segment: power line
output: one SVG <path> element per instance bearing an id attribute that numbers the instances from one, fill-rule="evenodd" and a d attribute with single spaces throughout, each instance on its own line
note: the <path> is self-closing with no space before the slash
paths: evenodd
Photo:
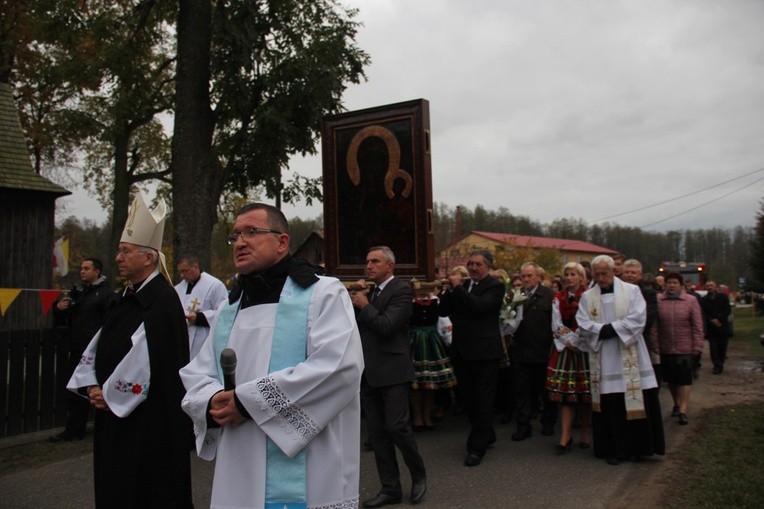
<path id="1" fill-rule="evenodd" d="M 712 185 L 705 188 L 656 203 L 613 215 L 597 219 L 592 222 L 595 223 L 641 211 L 691 196 L 712 189 L 716 188 L 729 183 L 754 174 L 759 172 L 764 171 L 764 168 L 758 169 L 723 182 Z M 733 193 L 743 189 L 743 188 L 733 191 Z M 706 203 L 711 203 L 717 200 L 713 200 Z M 721 198 L 728 196 L 727 194 Z"/>
<path id="2" fill-rule="evenodd" d="M 702 204 L 679 213 L 657 221 L 644 225 L 638 228 L 646 228 L 666 221 L 677 217 L 706 206 L 719 200 L 727 197 L 763 180 L 764 180 L 764 176 L 756 181 L 734 190 L 731 192 L 706 202 Z"/>

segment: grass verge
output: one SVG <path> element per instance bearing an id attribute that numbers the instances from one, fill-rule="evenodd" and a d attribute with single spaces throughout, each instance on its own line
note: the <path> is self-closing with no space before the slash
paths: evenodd
<path id="1" fill-rule="evenodd" d="M 764 484 L 760 473 L 764 470 L 764 400 L 727 407 L 717 408 L 706 413 L 683 449 L 674 460 L 675 467 L 665 476 L 667 486 L 664 496 L 665 508 L 717 508 L 724 507 L 747 508 L 764 508 Z"/>

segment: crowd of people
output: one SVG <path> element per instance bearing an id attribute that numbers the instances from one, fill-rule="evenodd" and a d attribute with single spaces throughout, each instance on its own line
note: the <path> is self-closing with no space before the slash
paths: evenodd
<path id="1" fill-rule="evenodd" d="M 95 408 L 94 479 L 97 507 L 191 507 L 189 446 L 202 458 L 216 461 L 210 507 L 382 507 L 403 501 L 398 452 L 410 474 L 410 502 L 421 503 L 427 492 L 427 464 L 417 448 L 416 433 L 432 431 L 448 412 L 468 418 L 463 465 L 476 468 L 499 437 L 495 425 L 516 421 L 512 441 L 530 440 L 535 432 L 560 436 L 551 454 L 591 448 L 594 456 L 612 464 L 665 452 L 663 422 L 658 395 L 664 381 L 674 402 L 672 414 L 680 425 L 687 425 L 692 382 L 696 378 L 705 338 L 709 341 L 713 374 L 723 374 L 729 331 L 730 302 L 710 280 L 703 298 L 686 288 L 679 273 L 666 273 L 660 289 L 636 260 L 602 255 L 588 261 L 566 263 L 561 275 L 550 277 L 535 261 L 523 263 L 514 275 L 494 268 L 492 252 L 480 248 L 470 253 L 465 267 L 454 267 L 438 285 L 416 288 L 395 275 L 395 254 L 388 246 L 371 246 L 367 252 L 365 277 L 348 287 L 319 268 L 289 255 L 289 225 L 281 211 L 267 204 L 249 204 L 240 210 L 229 239 L 238 276 L 230 292 L 191 256 L 178 257 L 177 268 L 183 280 L 172 289 L 160 250 L 164 218 L 163 204 L 151 211 L 138 194 L 118 248 L 117 264 L 128 285 L 116 294 L 108 287 L 99 259 L 87 258 L 81 263 L 81 284 L 57 302 L 54 313 L 71 338 L 71 397 L 67 427 L 50 441 L 82 440 L 89 406 Z M 380 483 L 379 494 L 365 501 L 359 500 L 362 415 Z"/>

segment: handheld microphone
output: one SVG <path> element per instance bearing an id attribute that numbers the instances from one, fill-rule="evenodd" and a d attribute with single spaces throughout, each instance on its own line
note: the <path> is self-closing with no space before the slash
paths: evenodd
<path id="1" fill-rule="evenodd" d="M 223 377 L 225 391 L 233 390 L 235 387 L 235 374 L 237 362 L 236 354 L 234 350 L 230 348 L 224 348 L 220 355 L 220 364 Z"/>

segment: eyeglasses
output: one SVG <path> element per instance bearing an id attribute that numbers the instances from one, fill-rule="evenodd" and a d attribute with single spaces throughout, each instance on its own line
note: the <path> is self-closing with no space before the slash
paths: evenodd
<path id="1" fill-rule="evenodd" d="M 247 227 L 240 231 L 234 230 L 227 238 L 227 243 L 230 245 L 234 245 L 238 239 L 239 236 L 241 236 L 246 240 L 253 239 L 256 235 L 261 234 L 273 234 L 280 235 L 283 233 L 277 230 L 263 228 L 251 227 Z"/>

